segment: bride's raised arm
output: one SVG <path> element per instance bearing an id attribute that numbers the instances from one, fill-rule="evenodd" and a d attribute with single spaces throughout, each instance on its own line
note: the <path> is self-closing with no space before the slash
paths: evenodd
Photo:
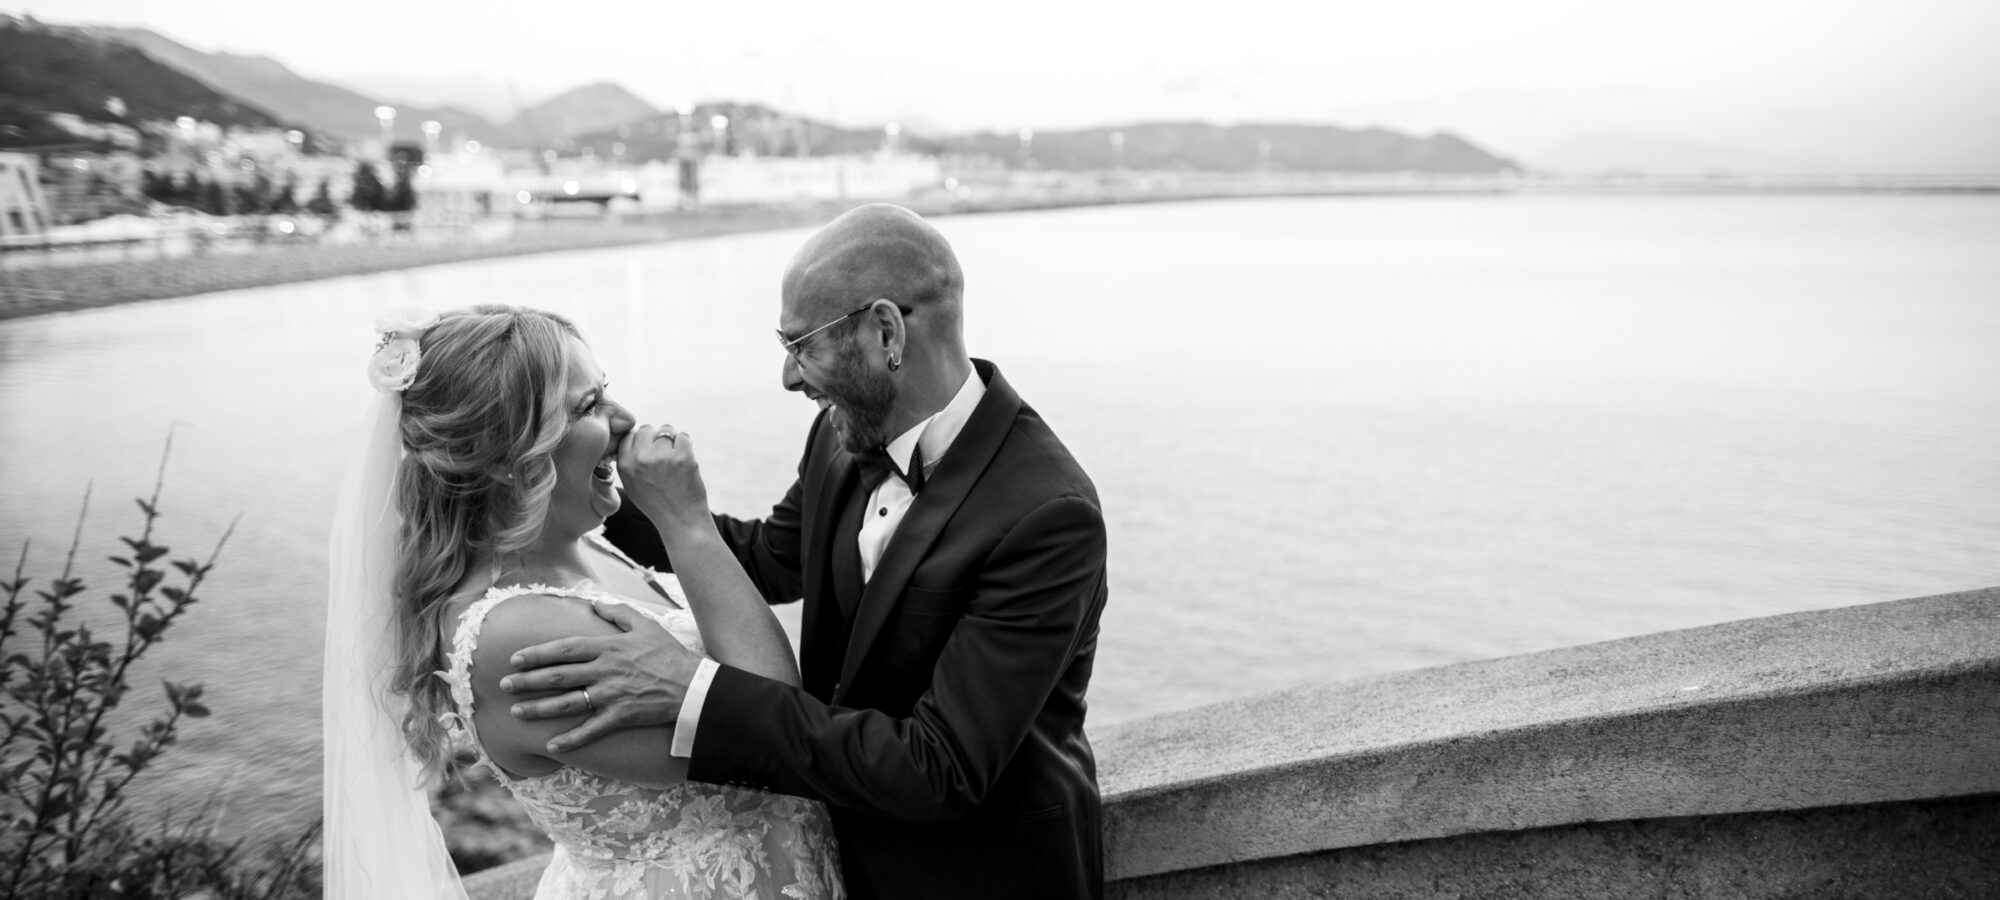
<path id="1" fill-rule="evenodd" d="M 792 685 L 800 684 L 799 670 L 788 639 L 765 599 L 717 532 L 694 454 L 693 437 L 666 426 L 641 425 L 627 435 L 619 453 L 619 468 L 627 497 L 655 524 L 693 612 L 709 656 L 720 663 Z"/>

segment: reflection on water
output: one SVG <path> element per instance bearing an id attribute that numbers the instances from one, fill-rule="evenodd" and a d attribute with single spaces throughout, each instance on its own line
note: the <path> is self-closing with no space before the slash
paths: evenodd
<path id="1" fill-rule="evenodd" d="M 1499 655 L 1758 615 L 2000 584 L 2000 468 L 2000 297 L 2000 200 L 1963 197 L 1370 198 L 1199 204 L 940 219 L 965 261 L 971 347 L 999 364 L 1091 469 L 1107 507 L 1115 578 L 1092 695 L 1096 724 L 1318 680 Z M 580 323 L 627 406 L 698 434 L 716 505 L 746 515 L 763 510 L 787 485 L 813 407 L 780 389 L 773 327 L 779 273 L 803 231 L 483 262 L 0 323 L 0 548 L 31 538 L 30 573 L 52 574 L 87 482 L 95 485 L 86 574 L 108 589 L 113 529 L 139 519 L 126 500 L 149 491 L 163 437 L 174 429 L 160 537 L 180 555 L 203 555 L 234 516 L 242 519 L 201 602 L 141 678 L 206 681 L 215 717 L 189 725 L 154 790 L 221 797 L 231 817 L 255 825 L 312 810 L 318 794 L 318 667 L 327 518 L 353 424 L 363 405 L 372 318 L 400 304 L 522 303 L 556 309 Z"/>

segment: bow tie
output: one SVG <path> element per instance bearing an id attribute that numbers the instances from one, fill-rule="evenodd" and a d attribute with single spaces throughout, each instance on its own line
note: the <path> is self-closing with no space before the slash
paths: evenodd
<path id="1" fill-rule="evenodd" d="M 892 474 L 903 479 L 913 495 L 921 493 L 925 480 L 923 472 L 924 465 L 921 448 L 915 448 L 912 454 L 909 474 L 900 471 L 884 449 L 878 447 L 857 455 L 856 460 L 860 473 L 863 494 L 871 494 Z"/>

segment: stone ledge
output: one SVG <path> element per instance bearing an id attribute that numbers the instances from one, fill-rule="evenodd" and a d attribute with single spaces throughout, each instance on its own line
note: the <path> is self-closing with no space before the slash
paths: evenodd
<path id="1" fill-rule="evenodd" d="M 1389 900 L 1444 898 L 1532 898 L 1536 900 L 1602 900 L 1606 898 L 1789 898 L 1992 898 L 2000 894 L 2000 794 L 1981 797 L 1810 810 L 1589 823 L 1517 832 L 1492 832 L 1405 843 L 1365 846 L 1117 881 L 1107 891 L 1112 900 L 1185 900 L 1189 898 L 1306 898 L 1349 897 Z"/>
<path id="2" fill-rule="evenodd" d="M 469 896 L 475 900 L 529 900 L 533 897 L 541 876 L 551 859 L 550 854 L 540 854 L 464 876 L 464 885 Z"/>
<path id="3" fill-rule="evenodd" d="M 1737 622 L 1554 651 L 1307 687 L 1143 720 L 1093 736 L 1103 766 L 1108 877 L 1117 880 L 1344 848 L 1591 822 L 1821 808 L 2000 792 L 2000 588 Z"/>

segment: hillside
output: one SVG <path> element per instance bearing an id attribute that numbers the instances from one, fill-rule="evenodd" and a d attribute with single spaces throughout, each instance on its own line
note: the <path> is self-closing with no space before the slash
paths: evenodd
<path id="1" fill-rule="evenodd" d="M 604 81 L 570 90 L 525 110 L 504 126 L 512 143 L 528 146 L 552 144 L 584 134 L 659 115 L 660 111 L 621 86 Z"/>
<path id="2" fill-rule="evenodd" d="M 1519 170 L 1519 166 L 1446 132 L 1421 138 L 1381 129 L 1349 129 L 1328 125 L 1292 124 L 1249 124 L 1222 126 L 1198 122 L 1154 122 L 1066 131 L 1035 131 L 1031 142 L 1035 161 L 1043 167 L 1064 170 L 1106 169 L 1118 164 L 1140 170 L 1250 171 L 1266 166 L 1275 171 L 1308 171 L 1486 173 Z M 1018 135 L 983 133 L 942 139 L 945 150 L 1018 159 L 1022 151 Z M 1122 147 L 1113 143 L 1113 134 L 1122 135 Z"/>
<path id="3" fill-rule="evenodd" d="M 1252 124 L 1221 126 L 1197 122 L 1159 122 L 1064 131 L 1036 131 L 1031 149 L 1037 167 L 1060 170 L 1103 170 L 1119 165 L 1140 170 L 1249 171 L 1265 166 L 1278 171 L 1489 173 L 1520 170 L 1517 164 L 1445 132 L 1422 138 L 1380 129 L 1356 130 L 1327 125 L 1293 124 Z M 787 114 L 758 105 L 717 103 L 700 105 L 691 118 L 698 141 L 712 139 L 708 123 L 714 114 L 727 115 L 734 146 L 769 155 L 795 155 L 802 145 L 810 155 L 865 153 L 881 148 L 885 136 L 880 128 L 845 128 Z M 679 130 L 679 116 L 665 113 L 576 138 L 577 144 L 609 156 L 613 142 L 624 143 L 626 158 L 638 161 L 671 158 Z M 965 154 L 1019 161 L 1022 151 L 1018 135 L 992 133 L 921 135 L 904 133 L 900 146 L 910 152 Z M 1122 134 L 1123 146 L 1114 150 L 1112 134 Z"/>
<path id="4" fill-rule="evenodd" d="M 478 114 L 448 106 L 435 107 L 403 106 L 336 85 L 303 77 L 277 61 L 267 57 L 201 52 L 143 28 L 91 28 L 96 33 L 138 48 L 154 58 L 217 89 L 263 107 L 280 112 L 310 130 L 344 139 L 379 137 L 380 125 L 373 112 L 378 105 L 389 105 L 398 108 L 393 130 L 398 140 L 415 141 L 421 139 L 421 122 L 434 119 L 444 125 L 444 134 L 491 142 L 501 139 L 502 130 Z"/>
<path id="5" fill-rule="evenodd" d="M 11 124 L 16 132 L 42 120 L 37 102 L 104 121 L 107 78 L 129 85 L 121 96 L 138 118 L 157 108 L 228 124 L 273 121 L 269 111 L 316 132 L 351 139 L 379 135 L 374 109 L 385 102 L 339 86 L 307 79 L 271 58 L 200 52 L 143 28 L 68 28 L 27 24 L 9 29 L 18 49 L 0 45 L 0 130 Z M 1032 142 L 1033 165 L 1054 170 L 1101 170 L 1119 166 L 1140 170 L 1495 173 L 1521 168 L 1448 132 L 1419 137 L 1376 128 L 1350 129 L 1331 125 L 1262 123 L 1222 126 L 1199 122 L 1147 122 L 1123 126 L 1035 132 Z M 596 154 L 640 162 L 673 156 L 683 120 L 675 113 L 661 112 L 620 85 L 602 82 L 578 87 L 527 109 L 502 127 L 455 106 L 396 106 L 395 136 L 418 141 L 425 119 L 440 121 L 447 139 L 476 139 L 493 146 L 554 147 L 569 153 L 589 146 Z M 695 140 L 704 147 L 715 139 L 711 117 L 728 116 L 730 149 L 782 156 L 864 153 L 883 146 L 880 127 L 849 128 L 795 116 L 759 104 L 702 103 L 688 119 Z M 1024 151 L 1018 135 L 1009 133 L 923 135 L 907 131 L 901 145 L 910 152 L 972 155 L 1019 162 Z"/>
<path id="6" fill-rule="evenodd" d="M 106 40 L 84 29 L 42 25 L 31 20 L 0 17 L 0 147 L 74 142 L 75 137 L 46 121 L 48 113 L 69 113 L 91 122 L 136 127 L 144 121 L 170 121 L 185 115 L 231 127 L 284 127 L 280 119 L 269 111 L 226 94 L 126 44 Z"/>

